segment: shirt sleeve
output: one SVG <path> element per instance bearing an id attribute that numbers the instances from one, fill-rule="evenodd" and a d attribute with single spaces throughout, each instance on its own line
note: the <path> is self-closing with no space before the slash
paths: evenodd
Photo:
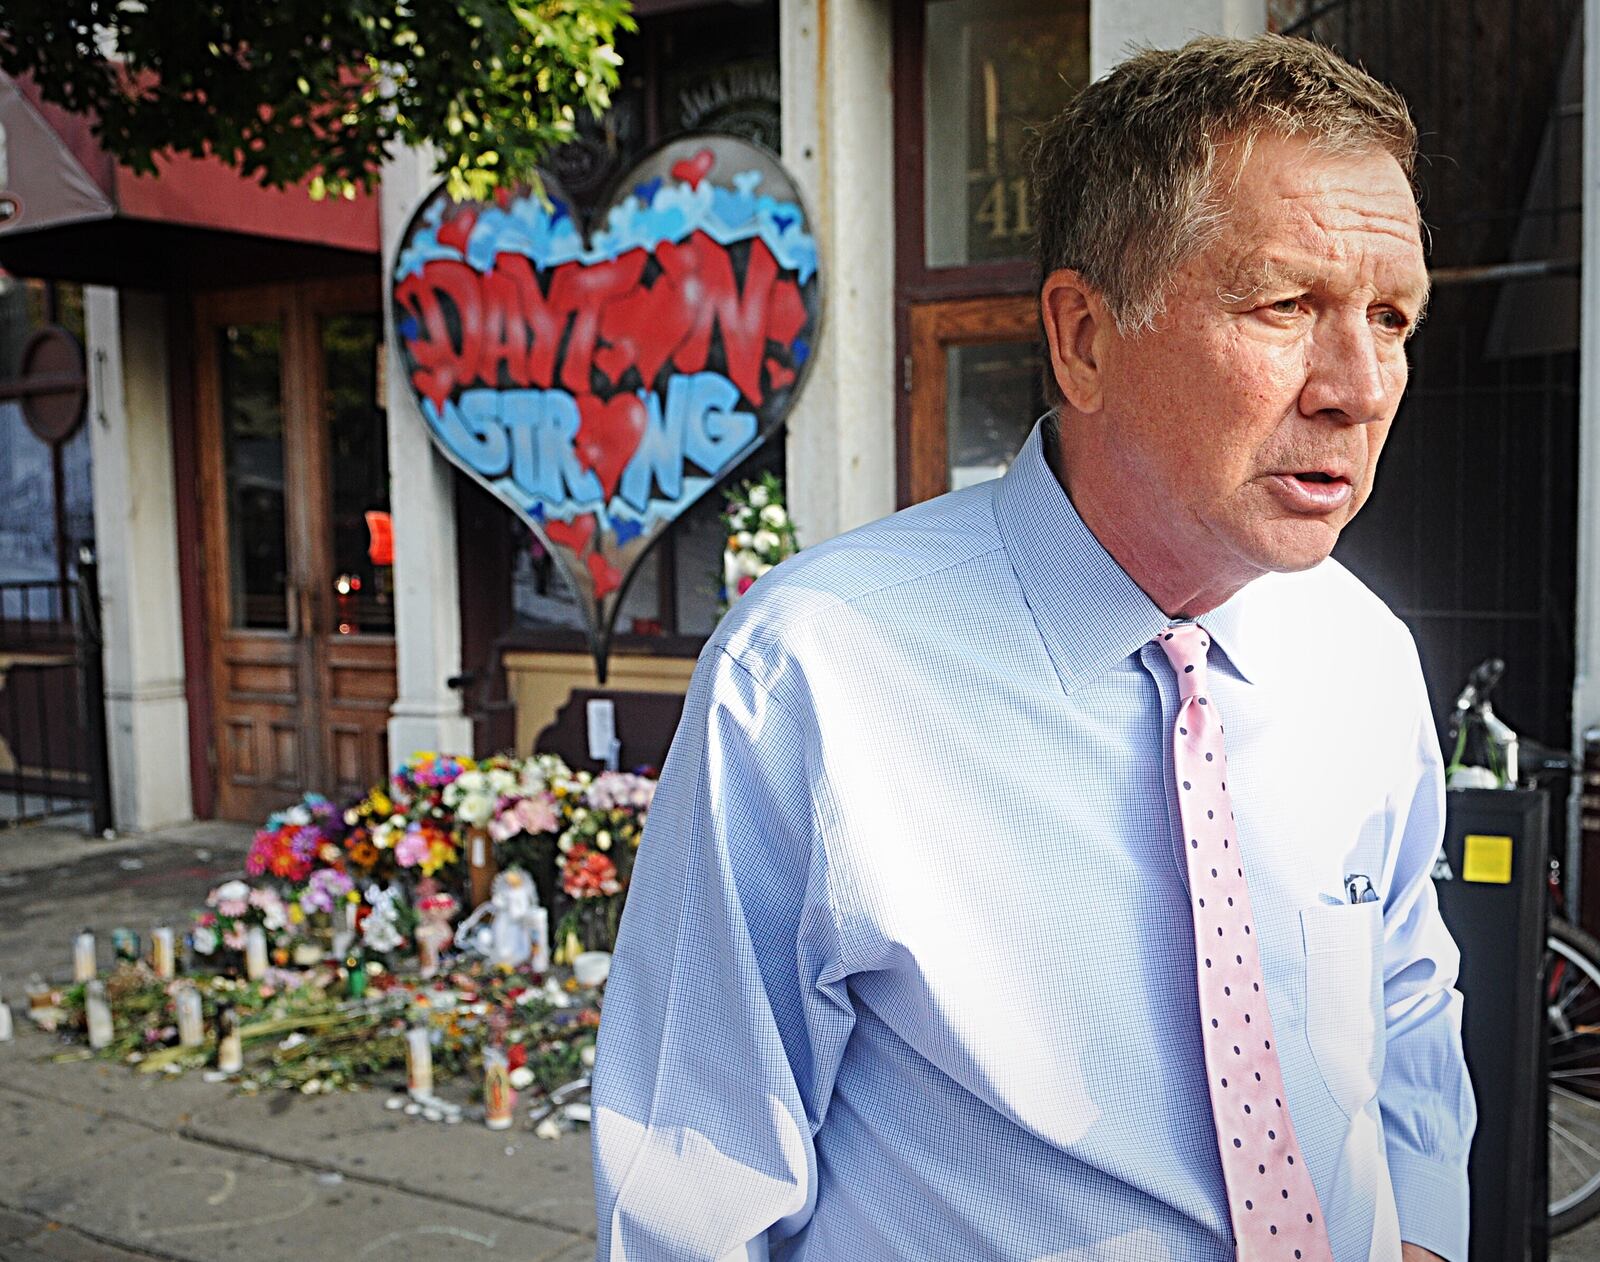
<path id="1" fill-rule="evenodd" d="M 1413 741 L 1413 761 L 1393 798 L 1385 922 L 1384 995 L 1388 1046 L 1379 1096 L 1402 1240 L 1426 1248 L 1450 1262 L 1466 1262 L 1469 1224 L 1467 1162 L 1477 1111 L 1461 1044 L 1462 997 L 1456 989 L 1460 954 L 1440 915 L 1431 873 L 1442 842 L 1445 809 L 1444 774 L 1437 739 L 1418 670 L 1418 716 Z"/>
<path id="2" fill-rule="evenodd" d="M 757 1259 L 806 1225 L 816 1201 L 817 1163 L 813 1144 L 854 1019 L 840 962 L 824 852 L 816 842 L 807 767 L 808 729 L 736 660 L 713 644 L 697 668 L 637 855 L 605 1002 L 592 1091 L 598 1262 Z"/>

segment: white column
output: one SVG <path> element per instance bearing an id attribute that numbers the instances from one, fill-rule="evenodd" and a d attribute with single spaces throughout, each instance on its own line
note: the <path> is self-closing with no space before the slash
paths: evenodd
<path id="1" fill-rule="evenodd" d="M 396 763 L 418 749 L 463 754 L 472 752 L 471 722 L 462 714 L 460 695 L 445 682 L 461 671 L 460 623 L 455 510 L 451 467 L 433 444 L 407 381 L 387 295 L 399 243 L 410 215 L 434 181 L 431 163 L 424 154 L 408 149 L 390 157 L 382 172 L 380 211 L 384 244 L 383 269 L 387 378 L 385 383 L 391 477 L 391 510 L 394 539 L 394 591 L 396 624 L 397 692 L 388 727 L 390 759 Z"/>
<path id="2" fill-rule="evenodd" d="M 1266 0 L 1151 0 L 1092 0 L 1090 7 L 1090 57 L 1092 78 L 1099 78 L 1138 47 L 1176 48 L 1199 34 L 1246 37 L 1266 31 Z"/>
<path id="3" fill-rule="evenodd" d="M 1600 0 L 1585 0 L 1582 202 L 1582 256 L 1579 339 L 1579 434 L 1575 672 L 1573 700 L 1573 747 L 1581 750 L 1584 731 L 1600 722 Z M 1568 890 L 1577 891 L 1579 874 L 1573 861 L 1581 855 L 1578 796 L 1575 791 L 1569 813 Z"/>
<path id="4" fill-rule="evenodd" d="M 814 363 L 788 423 L 788 479 L 791 508 L 805 544 L 814 544 L 895 509 L 894 220 L 891 66 L 891 6 L 888 0 L 781 0 L 782 159 L 801 189 L 817 238 L 825 288 L 825 311 Z"/>
<path id="5" fill-rule="evenodd" d="M 142 831 L 191 818 L 192 813 L 170 413 L 166 307 L 160 296 L 90 286 L 84 293 L 90 381 L 89 415 L 95 524 L 101 589 L 107 731 L 114 823 L 121 832 Z"/>

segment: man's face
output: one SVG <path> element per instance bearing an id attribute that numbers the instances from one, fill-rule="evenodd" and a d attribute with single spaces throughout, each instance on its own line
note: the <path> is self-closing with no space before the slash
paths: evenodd
<path id="1" fill-rule="evenodd" d="M 1404 341 L 1422 314 L 1428 283 L 1413 196 L 1400 166 L 1381 150 L 1331 156 L 1302 141 L 1263 135 L 1235 176 L 1221 238 L 1183 267 L 1167 295 L 1166 310 L 1154 329 L 1126 337 L 1106 329 L 1096 341 L 1102 384 L 1101 469 L 1162 538 L 1163 565 L 1189 574 L 1199 590 L 1231 590 L 1265 572 L 1305 569 L 1324 559 L 1370 492 L 1380 452 L 1408 378 Z"/>

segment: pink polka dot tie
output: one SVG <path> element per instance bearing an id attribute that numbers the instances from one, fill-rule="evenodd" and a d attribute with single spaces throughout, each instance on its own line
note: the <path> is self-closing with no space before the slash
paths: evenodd
<path id="1" fill-rule="evenodd" d="M 1174 765 L 1185 844 L 1196 948 L 1197 984 L 1206 1071 L 1239 1262 L 1332 1261 L 1319 1203 L 1290 1121 L 1254 929 L 1250 901 L 1227 791 L 1223 725 L 1208 695 L 1206 661 L 1211 636 L 1193 623 L 1172 626 L 1157 639 L 1177 674 L 1181 696 L 1173 734 Z"/>

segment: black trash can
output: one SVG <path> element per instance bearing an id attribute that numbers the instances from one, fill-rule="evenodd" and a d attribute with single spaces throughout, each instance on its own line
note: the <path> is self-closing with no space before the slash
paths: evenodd
<path id="1" fill-rule="evenodd" d="M 1546 1187 L 1547 1103 L 1545 1081 L 1546 1052 L 1543 978 L 1548 868 L 1548 795 L 1520 790 L 1450 790 L 1444 851 L 1433 875 L 1443 916 L 1461 951 L 1460 988 L 1464 996 L 1463 1043 L 1477 1098 L 1479 1123 L 1469 1165 L 1472 1207 L 1470 1262 L 1544 1262 L 1548 1254 L 1548 1203 Z"/>

